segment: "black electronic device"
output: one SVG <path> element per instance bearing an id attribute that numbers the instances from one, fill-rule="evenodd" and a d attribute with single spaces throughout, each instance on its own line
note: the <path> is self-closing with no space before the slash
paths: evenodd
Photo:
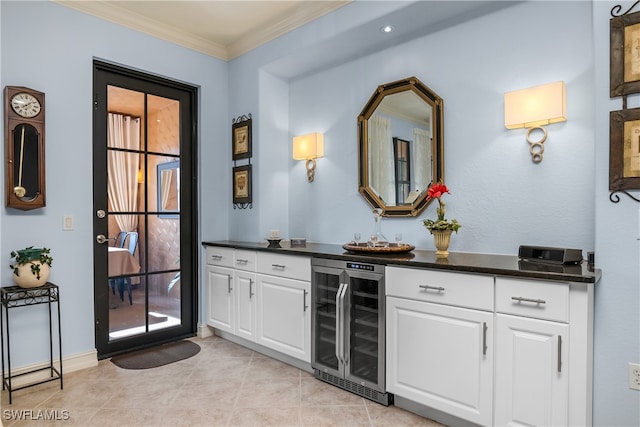
<path id="1" fill-rule="evenodd" d="M 573 264 L 582 263 L 582 249 L 574 249 L 536 246 L 522 245 L 519 248 L 518 257 L 523 260 L 530 261 L 544 262 L 560 264 Z"/>

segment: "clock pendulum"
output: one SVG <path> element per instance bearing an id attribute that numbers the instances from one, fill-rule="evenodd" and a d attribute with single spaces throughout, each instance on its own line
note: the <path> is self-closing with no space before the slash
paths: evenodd
<path id="1" fill-rule="evenodd" d="M 21 132 L 20 155 L 19 166 L 18 181 L 18 185 L 14 189 L 14 194 L 18 197 L 24 197 L 26 193 L 26 189 L 22 186 L 23 164 L 24 149 L 24 145 L 25 125 L 23 125 Z"/>

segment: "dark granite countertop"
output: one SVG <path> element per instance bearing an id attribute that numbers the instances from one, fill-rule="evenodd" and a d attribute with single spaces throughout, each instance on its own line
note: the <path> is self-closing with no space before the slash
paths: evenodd
<path id="1" fill-rule="evenodd" d="M 268 247 L 268 242 L 214 241 L 204 241 L 202 246 L 211 246 L 274 252 L 295 255 L 304 255 L 312 257 L 355 261 L 389 265 L 393 265 L 493 275 L 570 282 L 591 283 L 595 284 L 600 280 L 601 270 L 595 268 L 592 272 L 585 262 L 575 265 L 563 265 L 539 262 L 529 262 L 521 260 L 516 256 L 472 253 L 451 252 L 447 258 L 436 258 L 435 251 L 417 250 L 403 254 L 383 254 L 355 252 L 346 251 L 338 244 L 307 243 L 305 247 L 297 247 L 291 248 L 288 241 L 283 241 L 280 248 Z"/>

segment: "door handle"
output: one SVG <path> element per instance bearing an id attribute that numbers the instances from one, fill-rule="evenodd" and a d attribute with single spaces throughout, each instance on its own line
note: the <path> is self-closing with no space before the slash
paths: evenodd
<path id="1" fill-rule="evenodd" d="M 96 242 L 100 244 L 103 244 L 109 240 L 109 239 L 102 234 L 100 234 L 96 236 Z"/>
<path id="2" fill-rule="evenodd" d="M 335 336 L 336 340 L 335 347 L 335 351 L 336 357 L 339 363 L 342 361 L 341 356 L 341 338 L 342 334 L 341 327 L 342 324 L 341 319 L 341 302 L 340 298 L 342 290 L 345 285 L 341 283 L 337 292 L 336 293 L 336 331 Z"/>

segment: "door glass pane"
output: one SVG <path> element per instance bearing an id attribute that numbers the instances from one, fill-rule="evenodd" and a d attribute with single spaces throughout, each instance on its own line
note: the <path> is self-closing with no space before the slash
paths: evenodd
<path id="1" fill-rule="evenodd" d="M 379 302 L 378 281 L 355 277 L 351 277 L 350 284 L 351 317 L 350 322 L 350 364 L 351 374 L 375 384 L 378 383 L 378 352 L 379 344 L 378 340 L 379 320 Z"/>
<path id="2" fill-rule="evenodd" d="M 314 286 L 313 293 L 315 312 L 315 362 L 338 371 L 338 360 L 336 356 L 336 297 L 340 284 L 339 275 L 314 271 Z"/>
<path id="3" fill-rule="evenodd" d="M 179 133 L 180 105 L 178 101 L 153 95 L 148 95 L 148 113 L 149 117 L 148 126 L 148 151 L 175 155 L 179 155 Z"/>
<path id="4" fill-rule="evenodd" d="M 118 339 L 180 324 L 181 315 L 180 206 L 180 128 L 179 124 L 180 102 L 175 100 L 116 87 L 108 86 L 107 176 L 109 215 L 109 283 L 110 289 L 109 340 Z"/>

